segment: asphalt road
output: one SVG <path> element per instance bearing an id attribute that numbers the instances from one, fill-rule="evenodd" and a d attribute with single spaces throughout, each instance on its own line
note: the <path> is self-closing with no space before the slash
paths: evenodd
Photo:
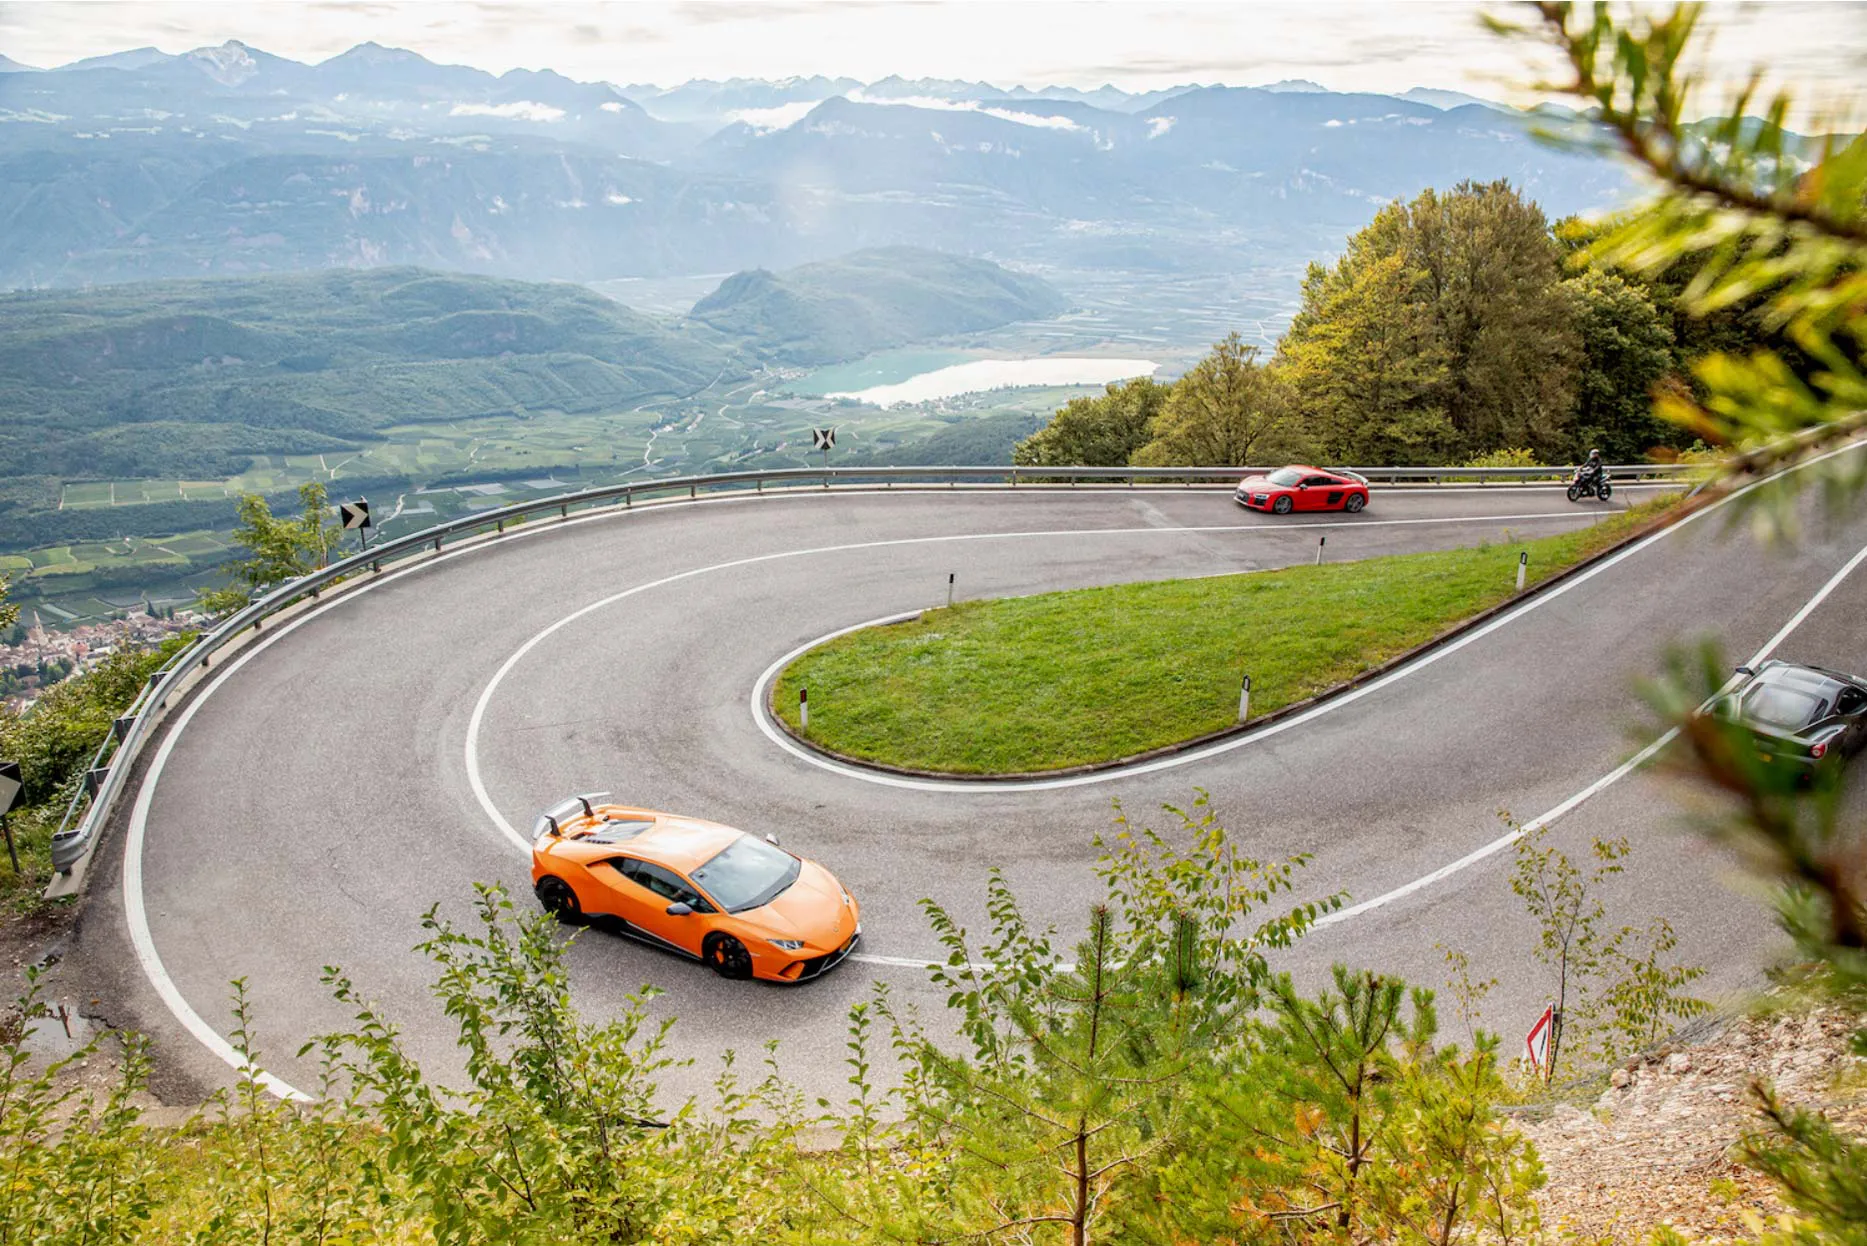
<path id="1" fill-rule="evenodd" d="M 352 1019 L 318 984 L 322 966 L 339 965 L 401 1025 L 408 1047 L 439 1071 L 458 1067 L 450 1028 L 429 997 L 430 965 L 413 950 L 426 908 L 467 917 L 475 881 L 503 881 L 529 906 L 528 862 L 499 822 L 524 830 L 540 809 L 574 791 L 612 790 L 618 799 L 779 834 L 786 846 L 827 863 L 863 901 L 866 956 L 802 988 L 725 982 L 690 964 L 593 929 L 578 936 L 569 960 L 581 1006 L 600 1017 L 647 983 L 694 1066 L 668 1079 L 670 1091 L 702 1089 L 728 1047 L 750 1062 L 775 1038 L 781 1067 L 809 1094 L 841 1095 L 845 1011 L 884 980 L 896 1001 L 936 1017 L 943 1000 L 913 963 L 937 950 L 917 903 L 929 896 L 981 929 L 986 870 L 1002 866 L 1033 914 L 1071 930 L 1096 894 L 1091 836 L 1110 825 L 1113 799 L 1143 822 L 1205 789 L 1225 825 L 1263 857 L 1310 854 L 1299 894 L 1394 898 L 1312 934 L 1279 962 L 1307 979 L 1344 960 L 1443 985 L 1441 944 L 1470 952 L 1477 974 L 1500 979 L 1483 1019 L 1514 1040 L 1539 1011 L 1548 988 L 1528 956 L 1533 931 L 1508 887 L 1509 852 L 1497 852 L 1434 882 L 1421 880 L 1498 839 L 1498 809 L 1534 818 L 1596 784 L 1645 741 L 1634 685 L 1677 639 L 1710 634 L 1741 659 L 1771 639 L 1867 541 L 1867 520 L 1766 553 L 1716 513 L 1684 526 L 1426 662 L 1314 717 L 1207 757 L 1040 790 L 875 783 L 802 761 L 769 739 L 750 710 L 755 682 L 783 654 L 846 625 L 944 601 L 949 571 L 967 598 L 1266 567 L 1311 560 L 1324 532 L 1332 559 L 1510 540 L 1591 522 L 1604 512 L 1544 488 L 1383 491 L 1364 515 L 1272 518 L 1239 511 L 1225 494 L 1168 489 L 816 493 L 684 503 L 536 528 L 410 567 L 327 601 L 230 664 L 170 718 L 137 802 L 100 849 L 73 963 L 98 1012 L 156 1036 L 158 1094 L 181 1101 L 230 1079 L 209 1043 L 228 1030 L 228 982 L 245 978 L 267 1069 L 299 1088 L 316 1084 L 299 1044 Z M 1629 835 L 1636 850 L 1609 903 L 1617 923 L 1670 917 L 1713 998 L 1754 985 L 1776 942 L 1767 913 L 1727 884 L 1724 860 L 1685 833 L 1664 779 L 1639 771 L 1603 789 L 1556 824 L 1554 839 L 1575 854 L 1595 835 Z M 1781 656 L 1867 670 L 1867 570 L 1842 580 L 1781 646 Z"/>

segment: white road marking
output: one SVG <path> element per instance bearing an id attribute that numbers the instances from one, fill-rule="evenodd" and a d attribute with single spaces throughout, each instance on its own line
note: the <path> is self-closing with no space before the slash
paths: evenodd
<path id="1" fill-rule="evenodd" d="M 1342 909 L 1315 921 L 1318 927 L 1339 923 L 1412 894 L 1461 871 L 1513 844 L 1526 833 L 1545 828 L 1651 760 L 1678 737 L 1678 728 L 1672 728 L 1613 770 L 1543 814 L 1438 870 L 1383 894 Z M 1867 545 L 1862 548 L 1829 579 L 1745 664 L 1754 668 L 1763 662 L 1867 559 Z M 1735 676 L 1712 698 L 1732 690 L 1742 679 Z"/>
<path id="2" fill-rule="evenodd" d="M 143 853 L 149 813 L 162 771 L 192 716 L 231 675 L 253 657 L 305 623 L 376 588 L 459 557 L 528 537 L 540 536 L 582 524 L 657 512 L 659 504 L 639 510 L 605 508 L 551 525 L 527 526 L 509 531 L 497 540 L 466 545 L 381 575 L 303 613 L 242 653 L 193 699 L 166 736 L 139 788 L 126 837 L 123 892 L 130 939 L 147 980 L 178 1022 L 210 1052 L 239 1073 L 250 1067 L 224 1038 L 194 1010 L 166 970 L 150 932 L 143 892 Z M 728 504 L 764 500 L 800 500 L 836 497 L 883 495 L 883 489 L 856 491 L 750 493 L 695 500 L 672 499 L 677 506 Z M 304 1100 L 310 1097 L 276 1076 L 259 1071 L 255 1079 L 280 1098 Z M 878 965 L 921 969 L 936 960 L 856 954 L 851 959 Z M 1213 529 L 1171 529 L 1163 531 L 1231 531 L 1287 525 L 1227 525 Z M 1706 508 L 1705 514 L 1753 487 L 1749 486 Z M 1528 518 L 1523 516 L 1472 517 L 1467 522 Z M 1799 623 L 1813 607 L 1807 605 L 1792 623 Z M 1183 492 L 1179 490 L 1120 490 L 1124 492 Z M 1361 521 L 1387 524 L 1435 521 Z M 1556 512 L 1544 517 L 1565 516 L 1573 512 Z M 495 812 L 496 823 L 509 830 Z M 1056 535 L 1088 535 L 1096 531 Z"/>
<path id="3" fill-rule="evenodd" d="M 490 701 L 508 674 L 533 649 L 561 629 L 591 613 L 645 592 L 705 575 L 779 560 L 882 548 L 976 541 L 1178 535 L 1289 530 L 1290 524 L 1264 523 L 1208 526 L 1051 530 L 958 534 L 849 543 L 749 556 L 675 573 L 590 602 L 551 623 L 529 638 L 503 662 L 477 699 L 465 734 L 465 765 L 471 789 L 492 824 L 513 843 L 529 853 L 530 841 L 502 815 L 485 787 L 478 756 L 479 736 Z M 795 754 L 822 767 L 872 781 L 907 787 L 923 785 L 941 789 L 976 790 L 981 785 L 900 780 L 829 762 L 794 745 L 762 719 L 755 688 L 753 713 L 762 731 Z M 1359 527 L 1511 522 L 1572 517 L 1575 511 L 1507 515 L 1362 521 L 1329 521 L 1301 525 L 1305 528 L 1350 526 Z M 1071 784 L 1057 779 L 1033 785 L 991 784 L 990 791 L 1034 790 Z M 1085 781 L 1103 781 L 1156 767 L 1142 767 L 1083 777 Z M 763 685 L 779 667 L 774 665 L 760 681 Z"/>

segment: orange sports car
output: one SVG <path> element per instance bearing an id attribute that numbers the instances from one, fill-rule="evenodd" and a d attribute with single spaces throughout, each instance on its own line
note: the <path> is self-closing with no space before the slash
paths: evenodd
<path id="1" fill-rule="evenodd" d="M 620 923 L 625 934 L 702 961 L 722 977 L 794 983 L 819 977 L 852 953 L 860 938 L 859 907 L 844 887 L 822 866 L 783 850 L 771 836 L 763 840 L 717 823 L 638 808 L 599 803 L 602 794 L 570 798 L 540 816 L 534 829 L 532 878 L 542 906 L 567 922 L 601 915 Z"/>

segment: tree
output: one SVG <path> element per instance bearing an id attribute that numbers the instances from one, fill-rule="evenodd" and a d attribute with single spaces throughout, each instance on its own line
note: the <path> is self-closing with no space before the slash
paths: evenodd
<path id="1" fill-rule="evenodd" d="M 1654 448 L 1678 448 L 1692 439 L 1686 431 L 1654 414 L 1653 391 L 1675 369 L 1674 340 L 1667 316 L 1656 307 L 1645 290 L 1613 274 L 1590 269 L 1562 283 L 1577 309 L 1583 357 L 1578 371 L 1572 447 L 1578 457 L 1588 448 L 1599 448 L 1610 462 L 1642 462 Z"/>
<path id="2" fill-rule="evenodd" d="M 1684 993 L 1684 988 L 1704 975 L 1703 967 L 1674 964 L 1669 958 L 1678 941 L 1668 920 L 1658 916 L 1646 928 L 1609 926 L 1601 894 L 1609 880 L 1623 872 L 1630 848 L 1627 840 L 1592 840 L 1591 851 L 1597 863 L 1586 872 L 1548 840 L 1547 826 L 1524 828 L 1516 842 L 1511 885 L 1539 929 L 1534 954 L 1550 970 L 1557 1028 L 1549 1047 L 1545 1076 L 1553 1078 L 1566 1041 L 1584 1056 L 1611 1060 L 1655 1043 L 1671 1032 L 1675 1022 L 1709 1012 L 1708 1003 Z"/>
<path id="3" fill-rule="evenodd" d="M 1373 465 L 1434 461 L 1453 440 L 1442 402 L 1450 361 L 1425 294 L 1425 275 L 1396 254 L 1375 259 L 1332 288 L 1326 280 L 1319 284 L 1319 304 L 1304 333 L 1290 335 L 1279 348 L 1278 363 L 1293 386 L 1304 429 L 1333 461 Z"/>
<path id="4" fill-rule="evenodd" d="M 1370 315 L 1381 306 L 1408 308 L 1417 299 L 1428 311 L 1447 368 L 1442 380 L 1421 395 L 1420 406 L 1440 408 L 1451 425 L 1450 439 L 1436 451 L 1453 459 L 1509 447 L 1531 448 L 1548 458 L 1565 450 L 1580 345 L 1570 300 L 1561 286 L 1560 253 L 1541 210 L 1504 181 L 1482 184 L 1465 181 L 1446 194 L 1429 189 L 1407 204 L 1390 204 L 1350 241 L 1345 254 L 1332 270 L 1313 265 L 1304 285 L 1302 306 L 1287 335 L 1283 353 L 1297 356 L 1318 334 L 1329 336 L 1338 317 Z M 1402 302 L 1341 299 L 1377 264 L 1395 257 L 1417 285 Z"/>
<path id="5" fill-rule="evenodd" d="M 1132 456 L 1136 465 L 1245 466 L 1307 456 L 1308 445 L 1296 425 L 1288 386 L 1279 375 L 1257 362 L 1258 347 L 1246 345 L 1235 331 L 1173 385 L 1172 394 L 1152 424 L 1152 439 Z"/>
<path id="6" fill-rule="evenodd" d="M 241 607 L 266 588 L 323 567 L 342 529 L 330 514 L 325 486 L 316 481 L 303 484 L 298 491 L 303 513 L 296 519 L 275 518 L 267 501 L 258 494 L 244 494 L 238 502 L 239 524 L 232 537 L 233 543 L 250 551 L 252 556 L 233 565 L 231 586 L 201 595 L 201 606 L 210 613 L 221 613 Z"/>
<path id="7" fill-rule="evenodd" d="M 1150 440 L 1152 426 L 1174 388 L 1147 378 L 1137 378 L 1109 384 L 1103 396 L 1075 398 L 1057 411 L 1048 425 L 1014 447 L 1013 463 L 1022 466 L 1128 466 L 1133 454 Z"/>

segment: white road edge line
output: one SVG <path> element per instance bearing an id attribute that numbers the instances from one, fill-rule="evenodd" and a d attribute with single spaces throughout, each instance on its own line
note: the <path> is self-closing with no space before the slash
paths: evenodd
<path id="1" fill-rule="evenodd" d="M 160 777 L 174 749 L 194 715 L 232 675 L 254 657 L 306 623 L 377 588 L 444 563 L 507 542 L 562 531 L 567 527 L 657 513 L 660 507 L 647 506 L 638 511 L 604 509 L 547 526 L 529 527 L 507 533 L 497 542 L 466 545 L 390 571 L 339 594 L 284 624 L 231 660 L 191 701 L 163 739 L 140 785 L 127 827 L 122 888 L 129 938 L 144 976 L 177 1021 L 206 1049 L 238 1073 L 251 1073 L 275 1097 L 308 1102 L 312 1097 L 280 1078 L 253 1067 L 192 1007 L 166 969 L 152 936 L 143 891 L 143 855 L 149 816 Z M 849 496 L 853 491 L 824 494 L 802 492 L 769 494 L 762 500 L 793 501 Z M 679 502 L 683 506 L 731 504 L 761 500 L 758 494 L 747 494 Z M 867 958 L 875 962 L 917 967 L 925 962 L 895 958 Z M 495 812 L 496 823 L 512 837 L 518 836 Z M 1227 525 L 1224 530 L 1275 526 L 1271 525 Z M 1194 529 L 1148 529 L 1137 532 L 1182 532 Z M 485 802 L 483 786 L 475 782 L 476 794 Z M 1085 534 L 1116 530 L 1084 530 Z M 526 852 L 531 845 L 519 838 Z M 974 534 L 978 537 L 1012 534 Z M 1073 535 L 1060 533 L 1019 535 Z"/>
<path id="2" fill-rule="evenodd" d="M 705 575 L 773 561 L 871 549 L 973 541 L 1051 539 L 1074 537 L 1151 536 L 1292 530 L 1292 525 L 1273 523 L 1208 526 L 1049 530 L 956 534 L 849 543 L 767 553 L 685 570 L 597 599 L 559 618 L 529 638 L 501 664 L 476 701 L 465 736 L 465 768 L 475 797 L 493 825 L 520 849 L 529 853 L 531 842 L 503 816 L 486 789 L 479 762 L 478 741 L 489 704 L 506 677 L 528 653 L 561 629 L 590 614 L 644 592 Z M 1362 521 L 1330 521 L 1300 525 L 1302 532 L 1317 528 L 1439 525 L 1455 523 L 1498 523 L 1574 517 L 1574 511 L 1502 515 Z M 804 759 L 833 770 L 878 782 L 882 780 L 853 768 L 829 763 L 792 744 L 759 716 L 759 691 L 754 687 L 753 714 L 763 732 Z M 990 791 L 1039 790 L 1048 783 L 1029 789 L 1003 784 L 992 785 Z M 1112 771 L 1091 781 L 1102 781 L 1140 771 Z M 761 676 L 761 688 L 787 658 Z M 968 789 L 963 784 L 940 784 L 942 788 Z M 913 782 L 897 782 L 895 786 L 913 786 Z"/>
<path id="3" fill-rule="evenodd" d="M 139 789 L 126 837 L 123 892 L 130 937 L 144 974 L 171 1013 L 205 1048 L 237 1072 L 255 1071 L 257 1080 L 279 1098 L 306 1101 L 311 1097 L 276 1076 L 255 1070 L 193 1009 L 165 969 L 150 933 L 142 891 L 142 855 L 149 811 L 160 773 L 185 725 L 221 684 L 245 662 L 301 625 L 376 588 L 460 556 L 531 536 L 540 536 L 588 523 L 656 513 L 663 508 L 651 505 L 638 511 L 607 508 L 555 524 L 506 533 L 499 542 L 464 546 L 380 576 L 302 614 L 243 653 L 191 701 L 185 713 L 168 732 Z M 837 494 L 793 493 L 738 495 L 690 501 L 687 506 L 851 495 L 852 490 Z M 1641 543 L 1637 549 L 1690 521 L 1719 508 L 1761 484 L 1757 482 L 1736 491 Z M 934 961 L 857 954 L 851 958 L 874 964 L 920 968 Z M 1227 525 L 1216 528 L 1145 529 L 1128 531 L 1167 532 L 1250 530 L 1276 525 Z M 1791 468 L 1796 470 L 1854 448 L 1843 447 Z M 1788 634 L 1814 607 L 1806 605 L 1779 636 Z M 474 714 L 477 721 L 494 685 L 490 684 Z M 1528 517 L 1492 516 L 1465 520 L 1475 522 Z M 485 808 L 484 787 L 474 777 L 474 786 Z M 495 823 L 516 836 L 495 810 Z M 1366 523 L 1398 523 L 1431 521 L 1362 521 Z M 883 490 L 861 491 L 885 496 Z M 1332 523 L 1300 526 L 1339 526 Z M 988 534 L 994 536 L 1044 534 Z"/>
<path id="4" fill-rule="evenodd" d="M 1512 845 L 1525 834 L 1545 828 L 1652 759 L 1677 738 L 1679 729 L 1671 728 L 1612 771 L 1543 814 L 1440 869 L 1386 893 L 1331 913 L 1315 921 L 1318 927 L 1336 924 L 1403 898 L 1440 881 Z M 1744 664 L 1755 668 L 1762 663 L 1867 559 L 1867 545 L 1846 562 L 1799 611 Z M 1742 680 L 1734 676 L 1720 691 L 1719 696 L 1733 689 Z"/>

